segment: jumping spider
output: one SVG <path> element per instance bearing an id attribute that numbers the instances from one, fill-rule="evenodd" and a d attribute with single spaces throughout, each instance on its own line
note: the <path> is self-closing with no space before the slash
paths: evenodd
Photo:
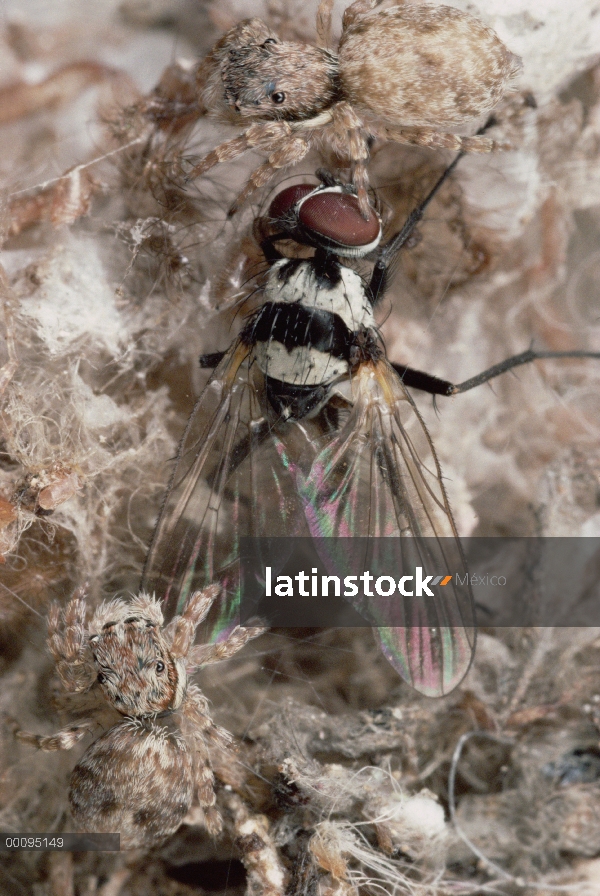
<path id="1" fill-rule="evenodd" d="M 188 683 L 188 676 L 197 668 L 232 656 L 249 640 L 264 632 L 264 627 L 235 628 L 224 642 L 193 646 L 197 626 L 204 620 L 220 589 L 212 586 L 192 595 L 182 613 L 163 628 L 163 615 L 158 601 L 142 593 L 130 602 L 111 600 L 100 605 L 87 625 L 85 589 L 78 590 L 63 612 L 56 604 L 50 609 L 48 645 L 64 688 L 74 696 L 92 691 L 112 707 L 112 722 L 118 713 L 123 717 L 91 744 L 71 773 L 69 796 L 72 815 L 80 830 L 87 832 L 120 832 L 122 848 L 147 847 L 157 844 L 177 830 L 191 806 L 195 795 L 205 812 L 206 827 L 213 836 L 221 830 L 222 822 L 216 806 L 210 749 L 228 749 L 232 739 L 228 732 L 212 723 L 207 700 L 198 687 Z M 91 718 L 85 718 L 51 736 L 41 736 L 17 730 L 16 737 L 45 751 L 69 750 L 97 723 Z"/>
<path id="2" fill-rule="evenodd" d="M 489 113 L 500 100 L 510 79 L 520 71 L 521 60 L 508 51 L 493 30 L 471 15 L 450 7 L 400 5 L 373 12 L 382 0 L 357 0 L 346 9 L 337 54 L 331 48 L 332 0 L 321 0 L 317 14 L 317 46 L 282 40 L 259 18 L 244 20 L 225 34 L 196 69 L 197 111 L 247 128 L 242 134 L 218 146 L 195 166 L 189 178 L 203 174 L 219 163 L 233 159 L 250 148 L 268 155 L 268 160 L 254 171 L 232 209 L 232 213 L 253 191 L 267 184 L 278 170 L 301 161 L 316 142 L 327 148 L 344 167 L 351 167 L 363 217 L 369 218 L 367 161 L 373 137 L 429 147 L 478 152 L 508 147 L 484 136 L 461 137 L 446 131 Z M 168 118 L 169 90 L 166 80 L 145 109 L 148 114 L 164 124 Z M 191 105 L 172 102 L 173 128 L 177 117 L 189 120 Z"/>

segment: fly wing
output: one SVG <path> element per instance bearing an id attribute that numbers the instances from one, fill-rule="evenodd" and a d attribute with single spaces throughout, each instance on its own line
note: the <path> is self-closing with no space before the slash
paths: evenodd
<path id="1" fill-rule="evenodd" d="M 386 658 L 406 681 L 425 696 L 441 696 L 456 687 L 468 670 L 474 652 L 476 636 L 473 599 L 465 561 L 445 491 L 438 459 L 422 418 L 394 370 L 385 360 L 362 365 L 352 379 L 353 406 L 346 424 L 317 456 L 301 487 L 311 533 L 325 551 L 344 551 L 344 537 L 363 538 L 361 542 L 352 541 L 355 564 L 358 544 L 364 546 L 359 560 L 363 570 L 383 568 L 395 557 L 403 572 L 412 574 L 415 586 L 415 572 L 434 574 L 420 597 L 413 586 L 413 594 L 386 596 L 375 594 L 362 609 L 375 626 L 375 635 Z M 433 578 L 448 580 L 445 585 L 432 586 Z"/>
<path id="2" fill-rule="evenodd" d="M 217 614 L 203 634 L 210 639 L 217 638 L 236 623 L 239 612 L 240 584 L 240 537 L 255 537 L 308 535 L 303 505 L 296 487 L 295 464 L 292 456 L 303 457 L 309 464 L 316 453 L 304 429 L 294 423 L 278 424 L 270 421 L 263 380 L 247 347 L 238 340 L 222 360 L 195 406 L 180 444 L 173 473 L 157 523 L 144 569 L 142 588 L 164 595 L 166 618 L 181 612 L 191 592 L 214 582 L 221 584 L 223 592 Z M 280 435 L 283 426 L 285 443 Z"/>

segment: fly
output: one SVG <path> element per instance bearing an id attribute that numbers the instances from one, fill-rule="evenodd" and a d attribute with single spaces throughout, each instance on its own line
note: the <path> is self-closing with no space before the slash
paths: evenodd
<path id="1" fill-rule="evenodd" d="M 407 386 L 438 395 L 462 393 L 520 364 L 540 358 L 585 356 L 600 357 L 591 353 L 524 352 L 459 385 L 411 368 L 387 361 L 373 313 L 384 295 L 392 264 L 433 197 L 461 159 L 459 154 L 399 232 L 382 247 L 381 221 L 374 210 L 364 219 L 353 187 L 340 184 L 323 172 L 321 186 L 301 184 L 285 189 L 274 198 L 267 217 L 255 221 L 255 232 L 268 265 L 262 304 L 246 318 L 240 334 L 225 353 L 203 356 L 202 365 L 216 368 L 189 419 L 146 561 L 142 587 L 166 594 L 165 599 L 177 613 L 192 591 L 218 582 L 226 595 L 215 634 L 231 625 L 240 607 L 240 537 L 332 537 L 399 538 L 411 562 L 444 573 L 448 571 L 448 543 L 451 547 L 453 580 L 425 601 L 407 595 L 404 606 L 410 626 L 375 626 L 374 633 L 386 658 L 409 684 L 424 695 L 437 696 L 449 693 L 466 676 L 475 648 L 475 615 L 469 577 L 434 446 Z M 284 239 L 315 248 L 312 258 L 287 258 L 276 246 Z M 344 260 L 368 256 L 374 262 L 368 284 Z"/>

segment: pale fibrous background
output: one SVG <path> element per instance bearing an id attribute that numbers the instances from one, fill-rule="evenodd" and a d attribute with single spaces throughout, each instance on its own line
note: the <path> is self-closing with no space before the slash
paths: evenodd
<path id="1" fill-rule="evenodd" d="M 197 368 L 198 354 L 227 347 L 237 324 L 226 313 L 260 260 L 249 239 L 251 221 L 280 184 L 312 175 L 323 160 L 313 154 L 228 222 L 225 211 L 259 157 L 249 154 L 189 186 L 183 199 L 153 154 L 140 155 L 150 131 L 141 118 L 123 113 L 153 88 L 167 64 L 190 65 L 243 16 L 260 15 L 285 38 L 313 40 L 316 5 L 289 0 L 202 3 L 198 0 L 99 0 L 93 3 L 4 1 L 0 29 L 0 162 L 2 255 L 0 333 L 0 708 L 28 729 L 49 734 L 64 723 L 54 700 L 58 691 L 44 643 L 48 602 L 65 600 L 87 579 L 91 601 L 135 591 L 179 436 L 205 377 Z M 239 761 L 258 773 L 248 806 L 264 814 L 279 862 L 289 873 L 307 840 L 319 892 L 349 892 L 360 885 L 396 893 L 477 893 L 487 880 L 495 892 L 519 892 L 514 876 L 538 883 L 538 892 L 576 881 L 576 893 L 600 890 L 598 803 L 599 633 L 593 629 L 482 631 L 473 668 L 457 693 L 436 702 L 417 698 L 387 665 L 366 631 L 271 633 L 198 682 L 211 698 L 215 719 L 244 739 Z M 526 347 L 600 350 L 600 12 L 594 2 L 481 1 L 450 4 L 482 17 L 524 61 L 523 72 L 497 113 L 498 135 L 514 144 L 514 152 L 465 158 L 427 212 L 417 239 L 400 261 L 381 316 L 389 358 L 458 382 Z M 451 400 L 414 396 L 432 432 L 461 535 L 600 536 L 600 361 L 539 362 Z M 233 833 L 215 843 L 205 834 L 199 813 L 169 843 L 147 855 L 0 856 L 2 894 L 242 892 L 262 887 L 243 867 Z M 5 724 L 0 733 L 0 830 L 13 831 L 69 830 L 67 780 L 81 750 L 43 755 L 15 742 Z M 442 153 L 376 144 L 370 170 L 388 233 L 399 227 L 452 157 Z M 498 867 L 487 866 L 455 834 L 448 819 L 448 771 L 459 735 L 477 728 L 510 741 L 471 740 L 459 765 L 456 791 L 462 829 Z M 234 132 L 202 118 L 181 152 L 192 161 Z M 383 818 L 397 853 L 392 859 L 377 847 L 376 820 Z M 290 893 L 307 891 L 310 883 L 292 878 Z M 334 21 L 339 32 L 343 4 L 335 5 Z"/>

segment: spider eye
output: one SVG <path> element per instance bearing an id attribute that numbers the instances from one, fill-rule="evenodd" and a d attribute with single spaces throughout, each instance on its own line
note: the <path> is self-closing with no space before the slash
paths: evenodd
<path id="1" fill-rule="evenodd" d="M 156 671 L 160 673 L 160 672 L 164 671 L 165 667 L 165 665 L 162 661 L 158 661 L 156 665 Z"/>
<path id="2" fill-rule="evenodd" d="M 272 102 L 278 105 L 282 104 L 285 100 L 286 97 L 284 92 L 278 91 L 271 95 Z"/>
<path id="3" fill-rule="evenodd" d="M 97 682 L 100 684 L 104 683 L 106 681 L 106 677 L 103 673 L 99 673 L 97 676 Z"/>
<path id="4" fill-rule="evenodd" d="M 277 43 L 277 40 L 274 38 L 269 38 L 265 40 L 262 45 L 263 47 L 267 45 L 268 44 L 272 44 Z"/>

